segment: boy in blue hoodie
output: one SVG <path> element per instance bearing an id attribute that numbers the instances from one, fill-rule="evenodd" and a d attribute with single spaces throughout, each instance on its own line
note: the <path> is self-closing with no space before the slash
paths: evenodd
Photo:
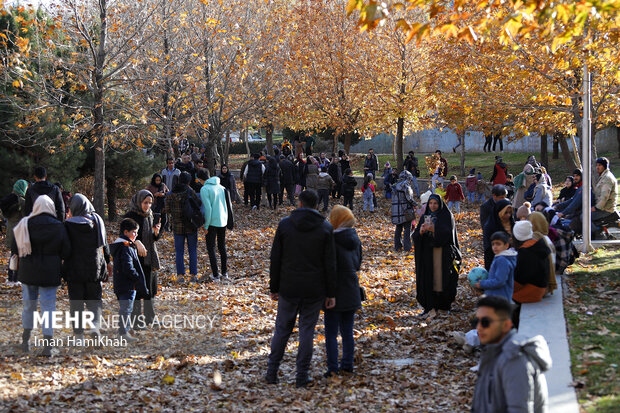
<path id="1" fill-rule="evenodd" d="M 137 255 L 137 249 L 134 243 L 137 237 L 139 226 L 136 221 L 130 218 L 126 218 L 121 221 L 119 230 L 120 236 L 110 246 L 110 250 L 114 260 L 113 283 L 115 293 L 119 302 L 119 314 L 120 318 L 119 329 L 119 333 L 120 337 L 128 342 L 135 342 L 137 339 L 129 334 L 129 320 L 132 312 L 136 294 L 136 287 L 147 296 L 149 293 L 146 284 L 145 277 Z"/>
<path id="2" fill-rule="evenodd" d="M 495 256 L 492 262 L 487 279 L 480 281 L 474 285 L 476 288 L 484 290 L 484 295 L 491 295 L 500 296 L 512 303 L 512 298 L 514 286 L 514 272 L 517 261 L 517 252 L 512 248 L 510 248 L 510 239 L 508 233 L 501 231 L 491 234 L 491 244 L 493 252 Z"/>

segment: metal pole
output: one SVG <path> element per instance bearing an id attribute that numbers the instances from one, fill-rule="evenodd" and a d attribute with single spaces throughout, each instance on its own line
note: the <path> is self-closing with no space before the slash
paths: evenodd
<path id="1" fill-rule="evenodd" d="M 582 222 L 583 250 L 584 254 L 593 250 L 591 242 L 591 188 L 592 184 L 591 177 L 591 118 L 590 107 L 591 103 L 590 98 L 590 74 L 588 70 L 587 64 L 584 64 L 583 71 L 583 108 L 582 131 L 582 162 L 583 174 L 582 197 Z"/>

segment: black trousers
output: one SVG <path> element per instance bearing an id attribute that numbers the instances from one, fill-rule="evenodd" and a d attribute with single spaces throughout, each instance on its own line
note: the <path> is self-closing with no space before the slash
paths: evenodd
<path id="1" fill-rule="evenodd" d="M 491 267 L 491 265 L 495 255 L 491 247 L 489 247 L 484 250 L 484 266 L 487 271 L 489 271 Z"/>
<path id="2" fill-rule="evenodd" d="M 491 151 L 492 141 L 493 140 L 492 136 L 488 135 L 490 136 L 485 136 L 485 143 L 483 147 L 483 151 L 486 152 L 488 151 L 489 152 Z"/>
<path id="3" fill-rule="evenodd" d="M 332 198 L 340 199 L 341 195 L 340 191 L 341 187 L 341 183 L 337 181 L 335 187 L 331 190 L 331 194 Z"/>
<path id="4" fill-rule="evenodd" d="M 78 282 L 68 282 L 68 293 L 70 301 L 70 311 L 72 315 L 78 312 L 78 321 L 73 326 L 74 334 L 83 334 L 84 328 L 82 315 L 85 306 L 87 311 L 94 313 L 93 323 L 97 331 L 100 327 L 100 321 L 102 309 L 102 288 L 100 282 L 88 282 L 84 283 Z"/>
<path id="5" fill-rule="evenodd" d="M 153 320 L 155 316 L 154 305 L 154 298 L 157 293 L 157 275 L 152 269 L 152 267 L 143 263 L 143 259 L 141 256 L 140 259 L 145 277 L 147 287 L 149 291 L 148 295 L 137 291 L 132 311 L 132 317 L 137 317 L 143 314 L 146 324 L 150 324 Z"/>
<path id="6" fill-rule="evenodd" d="M 354 195 L 343 195 L 344 201 L 343 199 L 343 204 L 346 208 L 347 205 L 349 208 L 349 209 L 353 210 L 353 201 Z"/>
<path id="7" fill-rule="evenodd" d="M 284 190 L 286 189 L 288 199 L 289 199 L 291 205 L 294 205 L 295 191 L 295 184 L 281 184 L 279 199 L 279 204 L 282 205 L 284 197 Z"/>
<path id="8" fill-rule="evenodd" d="M 322 201 L 323 205 L 323 211 L 327 211 L 328 207 L 330 191 L 329 189 L 320 189 L 316 192 L 318 192 L 319 199 L 318 202 L 318 206 L 320 206 Z"/>
<path id="9" fill-rule="evenodd" d="M 244 205 L 248 205 L 249 201 L 250 189 L 249 191 L 248 185 L 245 181 L 243 184 L 244 188 Z"/>
<path id="10" fill-rule="evenodd" d="M 271 344 L 271 350 L 268 361 L 268 373 L 277 373 L 285 351 L 288 340 L 293 330 L 298 314 L 299 316 L 299 344 L 296 362 L 297 371 L 296 372 L 297 380 L 302 380 L 308 377 L 313 351 L 313 343 L 315 327 L 322 307 L 324 302 L 324 297 L 303 299 L 299 298 L 288 298 L 280 296 L 278 302 L 278 306 L 276 318 L 274 335 Z"/>
<path id="11" fill-rule="evenodd" d="M 227 272 L 227 257 L 225 239 L 226 227 L 219 227 L 209 226 L 206 238 L 206 244 L 211 267 L 213 275 L 216 279 L 220 274 L 218 270 L 217 259 L 215 251 L 216 237 L 217 239 L 217 245 L 221 261 L 221 274 L 226 274 Z"/>
<path id="12" fill-rule="evenodd" d="M 250 204 L 252 207 L 256 206 L 258 208 L 256 209 L 260 208 L 261 196 L 261 184 L 257 183 L 246 183 L 247 192 L 249 192 Z"/>
<path id="13" fill-rule="evenodd" d="M 500 151 L 503 151 L 503 140 L 500 135 L 495 135 L 493 138 L 493 151 L 496 151 L 496 146 L 499 141 Z"/>

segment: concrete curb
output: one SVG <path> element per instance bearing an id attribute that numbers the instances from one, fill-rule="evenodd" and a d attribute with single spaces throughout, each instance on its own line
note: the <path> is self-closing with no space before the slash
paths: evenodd
<path id="1" fill-rule="evenodd" d="M 568 345 L 566 321 L 564 316 L 563 303 L 563 291 L 562 276 L 557 276 L 558 288 L 551 297 L 544 298 L 541 302 L 535 303 L 523 304 L 521 308 L 519 333 L 527 337 L 542 335 L 548 343 L 553 363 L 551 369 L 545 373 L 549 394 L 549 413 L 579 413 L 580 409 L 575 390 L 571 385 L 572 381 L 570 354 Z"/>

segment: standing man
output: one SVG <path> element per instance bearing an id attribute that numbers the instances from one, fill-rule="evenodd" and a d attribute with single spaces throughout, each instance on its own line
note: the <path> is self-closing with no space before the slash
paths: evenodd
<path id="1" fill-rule="evenodd" d="M 247 193 L 249 193 L 250 203 L 252 210 L 257 210 L 260 208 L 261 194 L 261 188 L 263 184 L 263 175 L 265 171 L 265 165 L 259 160 L 260 156 L 257 152 L 252 155 L 252 160 L 249 161 L 243 172 L 243 178 Z"/>
<path id="2" fill-rule="evenodd" d="M 279 164 L 280 168 L 280 186 L 279 201 L 279 205 L 282 205 L 283 203 L 284 190 L 286 189 L 287 195 L 290 202 L 290 205 L 294 205 L 294 201 L 295 193 L 294 195 L 295 179 L 295 167 L 293 163 L 283 155 L 280 155 L 280 160 Z"/>
<path id="3" fill-rule="evenodd" d="M 310 382 L 309 373 L 313 350 L 314 330 L 322 307 L 329 309 L 335 307 L 336 279 L 336 263 L 335 246 L 332 227 L 317 210 L 318 196 L 314 190 L 304 190 L 299 196 L 299 208 L 293 211 L 290 216 L 280 221 L 273 242 L 270 260 L 270 295 L 273 300 L 278 301 L 278 306 L 274 332 L 265 380 L 270 384 L 277 383 L 279 366 L 298 315 L 299 315 L 299 344 L 297 358 L 296 387 L 304 387 Z"/>
<path id="4" fill-rule="evenodd" d="M 46 195 L 53 201 L 57 219 L 64 223 L 65 219 L 65 207 L 61 191 L 58 187 L 47 181 L 47 172 L 45 168 L 41 166 L 37 166 L 34 170 L 34 175 L 35 183 L 29 187 L 25 194 L 24 211 L 24 216 L 28 216 L 32 212 L 34 203 L 39 196 Z"/>
<path id="5" fill-rule="evenodd" d="M 493 186 L 491 191 L 492 197 L 480 206 L 480 224 L 483 231 L 487 220 L 493 215 L 495 204 L 501 200 L 506 198 L 508 194 L 506 187 L 503 185 L 498 184 L 498 185 Z M 487 270 L 489 270 L 494 257 L 494 253 L 490 247 L 484 250 L 484 265 Z"/>
<path id="6" fill-rule="evenodd" d="M 421 175 L 418 166 L 418 159 L 414 155 L 414 151 L 409 151 L 408 155 L 404 163 L 404 169 L 411 173 L 412 177 L 412 186 L 415 191 L 418 198 L 420 197 L 420 193 L 417 181 L 417 177 Z"/>
<path id="7" fill-rule="evenodd" d="M 376 177 L 376 172 L 378 169 L 378 159 L 376 155 L 374 154 L 374 150 L 371 148 L 369 151 L 364 164 L 364 174 L 366 175 L 369 173 L 371 173 L 373 177 L 373 181 Z"/>
<path id="8" fill-rule="evenodd" d="M 163 182 L 171 191 L 178 182 L 181 171 L 174 166 L 174 162 L 173 158 L 168 157 L 166 161 L 167 165 L 161 172 Z"/>
<path id="9" fill-rule="evenodd" d="M 481 355 L 478 375 L 472 405 L 472 413 L 535 412 L 546 412 L 548 408 L 548 391 L 544 372 L 550 368 L 552 363 L 547 343 L 542 336 L 526 339 L 518 336 L 511 320 L 513 310 L 512 305 L 505 298 L 498 296 L 486 296 L 478 301 L 476 315 L 471 324 L 477 331 L 480 342 L 483 346 Z"/>
<path id="10" fill-rule="evenodd" d="M 305 146 L 305 152 L 306 156 L 311 156 L 312 154 L 312 150 L 315 142 L 314 138 L 310 132 L 307 132 L 305 138 L 304 136 Z"/>
<path id="11" fill-rule="evenodd" d="M 497 133 L 493 135 L 493 147 L 492 149 L 495 153 L 497 144 L 499 143 L 500 151 L 500 152 L 503 151 L 503 138 L 501 133 Z"/>
<path id="12" fill-rule="evenodd" d="M 225 233 L 228 220 L 228 212 L 226 202 L 226 194 L 225 189 L 220 183 L 219 177 L 213 177 L 209 178 L 209 173 L 207 169 L 200 169 L 197 174 L 198 179 L 203 185 L 200 191 L 200 196 L 204 210 L 205 222 L 203 230 L 205 232 L 206 244 L 212 271 L 211 277 L 214 282 L 218 282 L 220 278 L 215 251 L 216 238 L 221 261 L 221 278 L 228 281 L 227 264 L 227 257 L 225 241 Z"/>

